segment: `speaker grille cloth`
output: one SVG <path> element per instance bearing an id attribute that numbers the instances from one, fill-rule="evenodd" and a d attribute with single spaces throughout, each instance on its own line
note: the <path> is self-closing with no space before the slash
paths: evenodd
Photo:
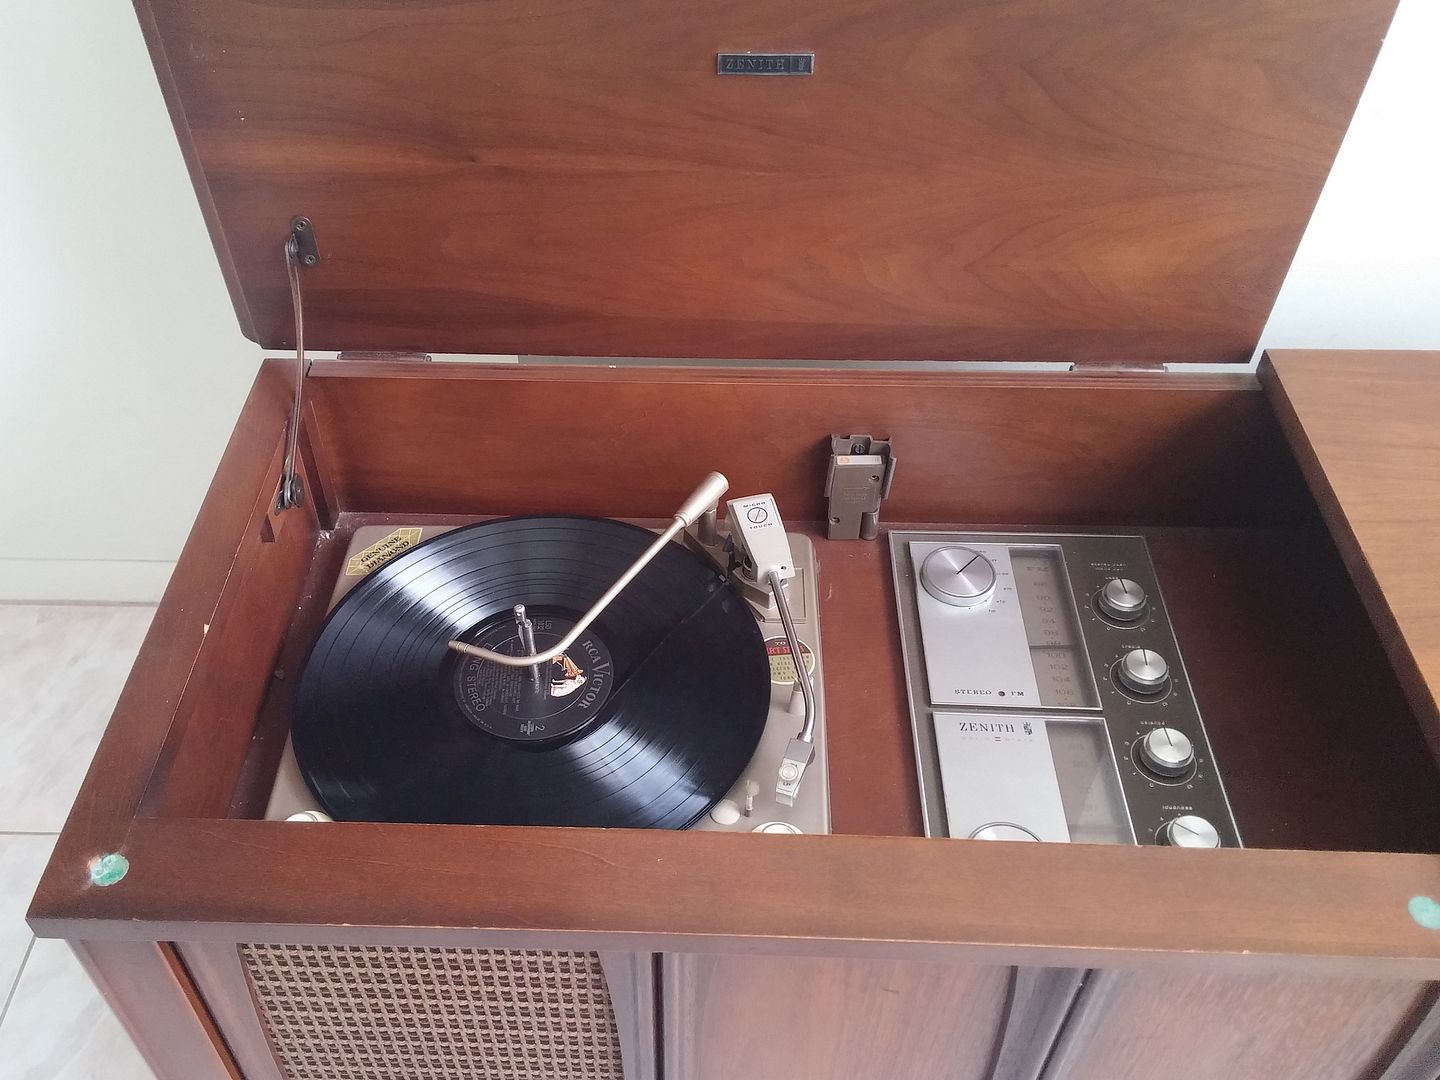
<path id="1" fill-rule="evenodd" d="M 624 1080 L 613 1006 L 597 954 L 588 952 L 243 944 L 239 946 L 263 1021 L 287 1080 Z"/>

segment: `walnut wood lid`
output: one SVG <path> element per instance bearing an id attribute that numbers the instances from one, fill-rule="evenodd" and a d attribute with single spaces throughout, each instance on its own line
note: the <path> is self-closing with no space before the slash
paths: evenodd
<path id="1" fill-rule="evenodd" d="M 245 334 L 269 348 L 293 343 L 282 249 L 292 214 L 312 219 L 323 262 L 304 274 L 308 346 L 331 349 L 780 358 L 1069 360 L 1079 362 L 1247 360 L 1262 329 L 1392 15 L 1396 0 L 1008 0 L 695 0 L 489 0 L 485 2 L 137 0 L 141 16 Z M 717 75 L 718 52 L 813 50 L 810 76 Z"/>

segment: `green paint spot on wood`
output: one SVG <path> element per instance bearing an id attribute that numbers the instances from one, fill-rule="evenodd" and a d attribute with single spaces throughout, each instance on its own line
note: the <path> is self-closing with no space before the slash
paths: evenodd
<path id="1" fill-rule="evenodd" d="M 127 874 L 129 867 L 128 860 L 122 855 L 118 853 L 108 853 L 97 858 L 91 862 L 89 869 L 91 882 L 98 886 L 109 886 L 118 882 Z"/>
<path id="2" fill-rule="evenodd" d="M 1408 905 L 1408 909 L 1411 916 L 1418 925 L 1430 930 L 1440 930 L 1440 903 L 1428 896 L 1417 896 L 1411 898 Z"/>

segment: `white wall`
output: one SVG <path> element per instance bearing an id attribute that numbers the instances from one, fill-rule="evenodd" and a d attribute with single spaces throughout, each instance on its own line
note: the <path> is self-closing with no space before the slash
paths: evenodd
<path id="1" fill-rule="evenodd" d="M 1263 346 L 1305 347 L 1440 348 L 1440 0 L 1403 0 L 1260 342 Z"/>
<path id="2" fill-rule="evenodd" d="M 257 365 L 258 349 L 240 336 L 130 6 L 122 0 L 51 0 L 0 4 L 0 400 L 0 503 L 9 513 L 0 535 L 0 599 L 151 599 L 158 596 L 195 513 Z M 1440 0 L 1405 0 L 1262 342 L 1268 345 L 1440 348 L 1440 141 L 1434 134 L 1440 83 Z"/>
<path id="3" fill-rule="evenodd" d="M 239 332 L 131 6 L 123 0 L 0 2 L 0 421 L 0 503 L 9 513 L 0 535 L 0 598 L 139 599 L 159 597 L 258 365 L 259 350 Z"/>

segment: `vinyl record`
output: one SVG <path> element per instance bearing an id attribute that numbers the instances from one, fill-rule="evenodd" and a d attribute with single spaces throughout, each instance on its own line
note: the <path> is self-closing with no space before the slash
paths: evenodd
<path id="1" fill-rule="evenodd" d="M 696 820 L 733 786 L 755 751 L 769 710 L 769 673 L 762 635 L 748 607 L 710 566 L 678 544 L 669 544 L 567 651 L 532 678 L 530 668 L 513 668 L 457 653 L 446 645 L 452 637 L 516 655 L 522 651 L 512 608 L 523 603 L 532 619 L 538 651 L 554 644 L 655 538 L 647 530 L 606 519 L 548 516 L 494 520 L 449 532 L 400 555 L 371 574 L 336 606 L 311 648 L 298 689 L 292 742 L 300 769 L 323 808 L 335 819 L 402 822 L 682 828 Z"/>

